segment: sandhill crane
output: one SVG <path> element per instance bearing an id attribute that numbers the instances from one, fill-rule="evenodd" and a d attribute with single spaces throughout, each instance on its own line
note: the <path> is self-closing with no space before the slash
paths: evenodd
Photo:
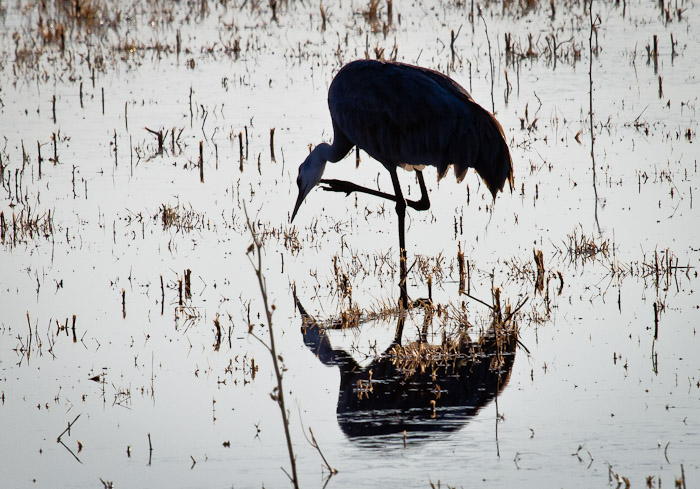
<path id="1" fill-rule="evenodd" d="M 326 185 L 325 190 L 349 193 L 360 192 L 395 201 L 398 218 L 400 254 L 400 308 L 408 307 L 405 232 L 405 212 L 407 206 L 417 210 L 428 210 L 430 204 L 421 170 L 427 165 L 436 166 L 439 180 L 445 175 L 450 165 L 454 166 L 457 180 L 461 182 L 470 166 L 480 175 L 494 198 L 507 181 L 513 189 L 512 161 L 502 127 L 492 114 L 476 103 L 465 89 L 450 78 L 436 71 L 407 64 L 369 60 L 359 60 L 347 64 L 337 73 L 329 88 L 328 101 L 334 134 L 332 144 L 322 143 L 315 147 L 300 166 L 297 181 L 299 193 L 291 218 L 293 220 L 306 196 L 319 182 Z M 339 162 L 353 147 L 357 146 L 382 164 L 390 174 L 394 190 L 394 195 L 336 180 L 321 180 L 327 162 Z M 421 191 L 421 198 L 417 201 L 405 200 L 397 175 L 397 167 L 415 171 Z"/>

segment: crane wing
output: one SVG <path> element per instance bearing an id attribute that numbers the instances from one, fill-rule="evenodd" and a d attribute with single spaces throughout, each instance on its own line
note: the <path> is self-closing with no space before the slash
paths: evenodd
<path id="1" fill-rule="evenodd" d="M 356 62 L 348 65 L 338 74 L 329 91 L 329 105 L 331 114 L 339 129 L 355 144 L 384 164 L 424 164 L 436 166 L 441 175 L 445 173 L 449 164 L 454 162 L 450 149 L 451 143 L 455 138 L 462 140 L 469 139 L 469 128 L 473 126 L 473 116 L 465 105 L 470 99 L 466 92 L 455 89 L 428 70 L 418 69 L 407 65 L 372 62 Z"/>
<path id="2" fill-rule="evenodd" d="M 453 163 L 458 180 L 462 179 L 469 167 L 474 167 L 494 193 L 502 188 L 506 179 L 512 180 L 512 165 L 502 129 L 492 115 L 476 104 L 466 90 L 451 79 L 435 71 L 404 64 L 373 61 L 357 61 L 348 64 L 339 71 L 329 89 L 329 107 L 334 123 L 350 141 L 387 166 L 404 164 L 436 166 L 440 179 Z"/>

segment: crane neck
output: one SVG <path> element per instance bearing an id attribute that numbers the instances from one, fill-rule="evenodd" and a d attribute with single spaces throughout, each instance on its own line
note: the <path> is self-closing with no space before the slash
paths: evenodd
<path id="1" fill-rule="evenodd" d="M 327 143 L 321 143 L 315 147 L 312 153 L 316 153 L 320 159 L 326 162 L 330 162 L 335 163 L 339 161 L 345 157 L 349 150 L 349 149 L 344 147 L 335 140 L 334 139 L 334 143 L 331 145 Z"/>

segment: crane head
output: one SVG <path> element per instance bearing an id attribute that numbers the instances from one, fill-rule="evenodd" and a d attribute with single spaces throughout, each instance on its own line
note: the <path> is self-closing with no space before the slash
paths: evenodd
<path id="1" fill-rule="evenodd" d="M 299 191 L 295 206 L 290 221 L 291 223 L 294 219 L 300 206 L 310 191 L 318 184 L 322 177 L 326 163 L 321 157 L 317 148 L 313 150 L 300 166 L 297 181 Z"/>

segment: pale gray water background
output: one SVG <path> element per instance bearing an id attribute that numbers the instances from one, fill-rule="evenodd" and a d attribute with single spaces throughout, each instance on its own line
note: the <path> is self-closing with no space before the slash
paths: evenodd
<path id="1" fill-rule="evenodd" d="M 589 19 L 584 3 L 559 4 L 552 20 L 549 2 L 528 9 L 493 3 L 470 23 L 470 3 L 435 2 L 393 4 L 392 24 L 387 23 L 387 3 L 379 4 L 379 21 L 368 19 L 366 2 L 324 5 L 328 19 L 324 32 L 319 4 L 279 3 L 276 23 L 267 2 L 120 3 L 99 14 L 103 25 L 70 21 L 64 48 L 38 31 L 66 11 L 22 2 L 0 5 L 0 150 L 3 172 L 0 206 L 6 225 L 0 253 L 0 487 L 104 487 L 100 479 L 124 487 L 286 487 L 288 462 L 279 411 L 270 395 L 274 382 L 268 351 L 247 333 L 249 319 L 264 339 L 260 294 L 245 252 L 250 244 L 242 204 L 254 216 L 265 241 L 264 271 L 275 310 L 274 319 L 302 487 L 322 487 L 327 474 L 316 451 L 304 439 L 301 426 L 312 427 L 327 459 L 338 471 L 326 487 L 430 487 L 430 483 L 462 487 L 618 487 L 617 474 L 636 486 L 673 487 L 683 467 L 687 488 L 700 485 L 700 306 L 697 273 L 700 263 L 698 113 L 700 47 L 697 4 L 685 1 L 668 5 L 669 19 L 655 2 L 594 4 L 599 52 L 592 60 L 596 177 L 594 190 L 589 123 Z M 528 296 L 519 319 L 521 341 L 509 383 L 497 398 L 455 432 L 419 436 L 347 439 L 336 421 L 339 369 L 322 365 L 303 343 L 291 285 L 308 311 L 319 318 L 335 317 L 347 304 L 336 291 L 333 260 L 351 278 L 353 302 L 367 309 L 398 299 L 396 217 L 391 204 L 313 190 L 292 225 L 287 222 L 295 200 L 297 168 L 312 145 L 333 137 L 325 97 L 333 74 L 346 62 L 398 48 L 398 59 L 451 73 L 486 108 L 492 109 L 487 26 L 494 66 L 493 100 L 514 158 L 515 190 L 500 194 L 494 207 L 475 173 L 458 185 L 450 175 L 437 185 L 434 170 L 426 172 L 432 205 L 429 213 L 408 212 L 408 262 L 419 254 L 440 264 L 445 276 L 433 278 L 436 302 L 465 306 L 476 324 L 486 313 L 484 306 L 458 294 L 457 253 L 459 244 L 473 268 L 471 294 L 490 302 L 492 282 L 513 305 Z M 370 344 L 389 345 L 395 324 L 391 321 L 333 334 L 334 343 L 367 352 Z M 383 168 L 364 154 L 358 171 L 352 154 L 325 174 L 391 189 Z M 535 294 L 533 249 L 543 251 L 548 294 Z M 505 57 L 505 33 L 524 54 L 531 34 L 535 55 L 510 64 Z M 426 296 L 425 278 L 414 268 L 409 278 L 409 295 Z M 13 230 L 12 219 L 29 215 L 41 228 L 39 233 Z M 177 285 L 191 269 L 192 297 L 179 306 Z M 163 205 L 179 211 L 179 225 L 163 226 Z M 571 256 L 570 244 L 584 235 L 589 255 Z M 248 132 L 247 156 L 240 171 L 238 134 Z M 168 131 L 162 155 L 148 129 Z M 214 349 L 216 315 L 225 333 L 220 350 Z M 548 46 L 553 32 L 560 43 L 556 67 Z M 411 197 L 419 191 L 410 173 L 401 178 Z M 647 48 L 658 35 L 657 68 Z M 203 142 L 204 184 L 198 170 L 199 142 Z M 658 339 L 654 341 L 654 302 L 658 308 Z M 270 128 L 274 128 L 275 162 L 270 155 Z M 459 32 L 452 58 L 449 31 Z M 44 161 L 39 179 L 37 141 Z M 55 134 L 58 165 L 51 162 Z M 69 434 L 56 438 L 79 415 Z M 506 104 L 506 73 L 512 89 Z"/>

